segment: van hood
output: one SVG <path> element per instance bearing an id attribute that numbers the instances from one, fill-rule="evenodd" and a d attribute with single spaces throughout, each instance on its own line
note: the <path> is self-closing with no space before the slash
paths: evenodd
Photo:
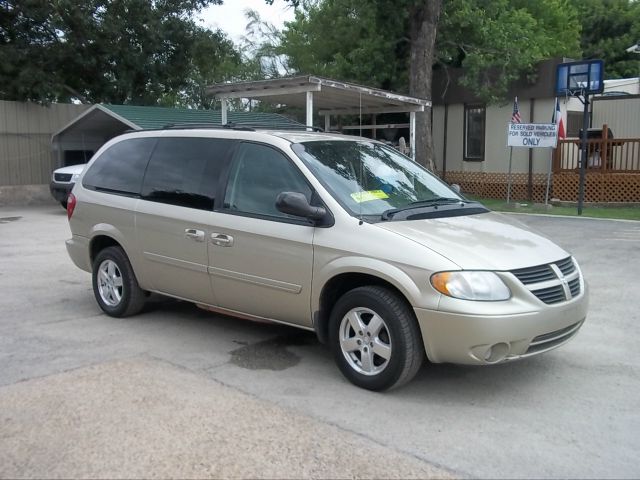
<path id="1" fill-rule="evenodd" d="M 549 263 L 565 258 L 570 255 L 550 240 L 514 219 L 492 212 L 482 214 L 431 219 L 382 222 L 374 224 L 379 227 L 398 234 L 414 241 L 442 255 L 458 265 L 461 269 L 480 270 L 510 270 Z"/>

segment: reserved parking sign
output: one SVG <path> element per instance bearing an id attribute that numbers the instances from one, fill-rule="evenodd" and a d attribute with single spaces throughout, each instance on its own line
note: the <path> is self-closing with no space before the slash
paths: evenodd
<path id="1" fill-rule="evenodd" d="M 511 147 L 536 148 L 544 147 L 551 148 L 556 148 L 557 142 L 557 124 L 534 124 L 510 123 L 508 126 L 507 138 L 508 138 L 507 146 Z"/>

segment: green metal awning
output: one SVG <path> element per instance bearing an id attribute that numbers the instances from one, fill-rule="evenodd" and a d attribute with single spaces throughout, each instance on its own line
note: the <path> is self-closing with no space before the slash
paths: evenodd
<path id="1" fill-rule="evenodd" d="M 162 128 L 170 124 L 199 123 L 206 123 L 221 124 L 221 110 L 201 110 L 182 108 L 174 108 L 143 106 L 101 104 L 100 106 L 121 117 L 140 129 Z M 296 126 L 301 127 L 299 123 L 279 114 L 256 112 L 228 112 L 228 121 L 233 123 L 258 125 L 275 129 Z"/>
<path id="2" fill-rule="evenodd" d="M 190 124 L 205 124 L 222 125 L 222 116 L 220 110 L 201 110 L 182 108 L 102 104 L 96 104 L 82 113 L 63 128 L 52 135 L 52 147 L 56 165 L 61 166 L 66 165 L 66 152 L 79 151 L 89 155 L 95 152 L 108 140 L 123 133 L 128 130 L 161 129 L 169 125 Z M 259 112 L 228 112 L 228 122 L 270 129 L 282 129 L 301 128 L 305 126 L 280 114 Z"/>

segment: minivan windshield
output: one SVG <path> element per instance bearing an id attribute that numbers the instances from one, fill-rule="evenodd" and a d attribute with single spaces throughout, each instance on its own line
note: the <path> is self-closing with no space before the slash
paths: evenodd
<path id="1" fill-rule="evenodd" d="M 386 217 L 388 213 L 400 209 L 438 204 L 454 204 L 466 201 L 463 197 L 421 166 L 401 154 L 394 149 L 373 141 L 341 141 L 315 141 L 296 144 L 291 147 L 331 192 L 340 203 L 354 215 Z"/>

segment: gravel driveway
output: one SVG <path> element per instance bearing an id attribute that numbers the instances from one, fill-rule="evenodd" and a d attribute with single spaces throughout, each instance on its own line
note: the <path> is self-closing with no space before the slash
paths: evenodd
<path id="1" fill-rule="evenodd" d="M 637 286 L 640 263 L 640 223 L 521 215 L 517 218 L 557 241 L 576 256 L 591 287 L 591 310 L 580 335 L 561 349 L 524 361 L 490 367 L 426 365 L 410 385 L 381 395 L 355 388 L 341 377 L 328 352 L 309 332 L 227 318 L 199 310 L 190 304 L 168 300 L 157 301 L 145 314 L 124 320 L 103 316 L 93 298 L 89 274 L 75 268 L 66 255 L 64 240 L 70 235 L 64 211 L 58 207 L 0 207 L 0 477 L 380 477 L 637 478 L 640 474 L 640 361 L 636 353 L 640 330 L 640 297 Z"/>

